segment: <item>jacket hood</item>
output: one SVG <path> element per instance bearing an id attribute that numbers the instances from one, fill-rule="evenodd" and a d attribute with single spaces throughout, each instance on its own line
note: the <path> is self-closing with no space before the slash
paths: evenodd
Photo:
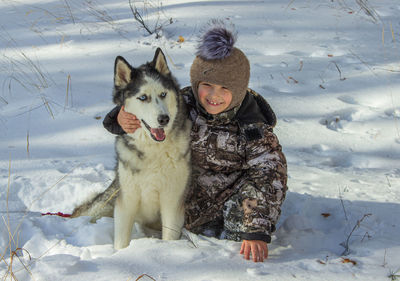
<path id="1" fill-rule="evenodd" d="M 248 88 L 247 94 L 240 107 L 236 115 L 236 119 L 237 119 L 241 125 L 263 122 L 271 126 L 271 127 L 275 127 L 277 121 L 276 116 L 270 105 L 268 103 L 263 97 L 254 91 Z"/>

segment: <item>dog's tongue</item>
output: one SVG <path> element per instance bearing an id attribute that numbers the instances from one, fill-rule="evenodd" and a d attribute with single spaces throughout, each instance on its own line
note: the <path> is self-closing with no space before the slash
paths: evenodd
<path id="1" fill-rule="evenodd" d="M 163 141 L 165 138 L 165 133 L 163 129 L 161 128 L 156 128 L 158 129 L 151 128 L 151 130 L 150 130 L 152 135 L 159 141 Z"/>

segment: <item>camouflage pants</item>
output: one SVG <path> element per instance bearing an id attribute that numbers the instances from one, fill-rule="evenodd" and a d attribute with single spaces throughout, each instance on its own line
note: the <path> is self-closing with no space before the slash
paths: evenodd
<path id="1" fill-rule="evenodd" d="M 223 211 L 215 220 L 194 228 L 190 230 L 197 234 L 201 234 L 210 237 L 215 237 L 219 239 L 226 239 L 240 242 L 241 240 L 242 242 L 241 233 L 244 227 L 243 222 L 244 214 L 242 206 L 242 199 L 240 194 L 236 194 L 232 196 L 225 202 Z"/>
<path id="2" fill-rule="evenodd" d="M 249 237 L 250 234 L 264 233 L 268 235 L 275 230 L 267 216 L 270 205 L 263 194 L 263 193 L 250 184 L 246 184 L 236 193 L 235 193 L 228 198 L 223 205 L 219 214 L 215 215 L 213 220 L 209 222 L 190 229 L 192 232 L 222 239 L 227 239 L 235 241 L 243 241 L 243 235 Z"/>

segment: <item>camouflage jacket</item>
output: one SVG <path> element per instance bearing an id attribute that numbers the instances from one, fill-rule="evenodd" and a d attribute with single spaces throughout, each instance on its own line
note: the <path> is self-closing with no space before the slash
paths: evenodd
<path id="1" fill-rule="evenodd" d="M 209 114 L 196 105 L 191 88 L 187 87 L 181 90 L 189 107 L 190 117 L 193 123 L 191 134 L 191 143 L 193 170 L 192 187 L 189 191 L 186 202 L 186 228 L 190 230 L 218 219 L 222 216 L 225 227 L 230 224 L 238 227 L 227 227 L 240 232 L 241 239 L 271 241 L 271 236 L 281 212 L 280 208 L 285 196 L 287 188 L 287 175 L 286 160 L 276 136 L 273 131 L 276 121 L 275 115 L 268 103 L 259 95 L 250 89 L 240 107 L 225 113 L 214 116 Z M 240 218 L 235 218 L 229 213 L 233 203 L 239 211 L 235 213 Z M 231 201 L 233 195 L 238 195 L 239 200 Z"/>
<path id="2" fill-rule="evenodd" d="M 273 131 L 276 121 L 275 115 L 267 102 L 259 95 L 250 89 L 240 107 L 216 116 L 210 115 L 197 105 L 190 87 L 185 87 L 181 92 L 188 106 L 191 119 L 193 123 L 191 134 L 192 166 L 193 167 L 192 184 L 187 193 L 185 207 L 186 211 L 185 226 L 188 230 L 198 233 L 197 229 L 214 221 L 224 220 L 224 226 L 239 233 L 239 239 L 271 241 L 271 236 L 281 212 L 281 206 L 285 198 L 287 187 L 287 175 L 286 160 L 278 140 Z M 111 132 L 115 134 L 121 134 L 121 129 L 117 123 L 116 116 L 119 110 L 115 109 L 105 119 L 104 126 Z M 235 208 L 236 212 L 230 210 Z"/>

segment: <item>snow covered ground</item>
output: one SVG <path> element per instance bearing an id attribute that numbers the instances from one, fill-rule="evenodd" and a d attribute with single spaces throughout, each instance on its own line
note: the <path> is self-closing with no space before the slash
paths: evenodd
<path id="1" fill-rule="evenodd" d="M 146 1 L 145 19 L 151 26 L 158 17 L 163 25 L 160 39 L 146 33 L 133 18 L 128 1 L 22 0 L 2 0 L 0 4 L 0 215 L 0 277 L 5 280 L 24 280 L 134 280 L 145 274 L 140 280 L 388 280 L 400 274 L 400 170 L 400 4 L 397 0 L 360 0 L 180 1 Z M 263 263 L 246 262 L 239 254 L 240 243 L 195 236 L 171 242 L 150 238 L 139 228 L 128 249 L 113 251 L 113 219 L 105 218 L 92 225 L 86 217 L 74 219 L 40 215 L 46 212 L 70 213 L 76 205 L 109 185 L 113 178 L 114 159 L 113 136 L 102 128 L 102 119 L 113 106 L 111 99 L 114 58 L 120 54 L 136 66 L 152 59 L 157 46 L 167 54 L 169 65 L 183 87 L 189 84 L 189 69 L 195 53 L 196 37 L 202 26 L 213 16 L 233 22 L 239 32 L 238 46 L 246 53 L 252 65 L 250 86 L 268 99 L 278 116 L 276 131 L 288 160 L 289 188 L 278 229 L 270 246 L 269 259 Z M 140 9 L 144 3 L 136 1 Z M 348 241 L 347 253 L 343 246 Z"/>

